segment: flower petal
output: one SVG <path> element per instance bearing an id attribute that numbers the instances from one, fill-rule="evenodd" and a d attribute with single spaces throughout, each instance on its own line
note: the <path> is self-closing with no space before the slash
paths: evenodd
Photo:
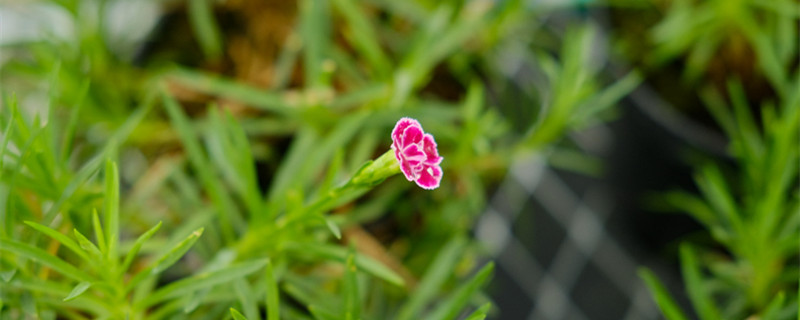
<path id="1" fill-rule="evenodd" d="M 411 167 L 408 162 L 404 161 L 400 161 L 400 168 L 402 172 L 408 181 L 413 181 L 417 179 L 418 175 L 418 170 L 413 170 L 415 169 Z"/>
<path id="2" fill-rule="evenodd" d="M 422 149 L 425 154 L 425 163 L 432 166 L 438 165 L 442 162 L 443 158 L 439 156 L 436 143 L 432 135 L 428 134 L 425 134 L 422 141 L 423 148 Z"/>
<path id="3" fill-rule="evenodd" d="M 416 184 L 424 189 L 430 190 L 435 189 L 439 187 L 442 176 L 442 169 L 438 166 L 422 166 L 425 168 L 419 172 L 419 177 L 415 180 Z"/>
<path id="4" fill-rule="evenodd" d="M 405 129 L 403 133 L 402 146 L 404 147 L 412 144 L 416 144 L 421 142 L 424 135 L 424 133 L 420 125 L 415 126 L 409 126 Z"/>
<path id="5" fill-rule="evenodd" d="M 410 118 L 404 117 L 399 120 L 393 130 L 391 135 L 392 137 L 394 147 L 395 145 L 398 149 L 402 149 L 403 145 L 402 144 L 402 137 L 404 132 L 406 128 L 410 126 L 414 126 L 421 127 L 421 126 L 417 120 Z"/>
<path id="6" fill-rule="evenodd" d="M 416 144 L 411 144 L 406 147 L 403 151 L 401 156 L 403 160 L 409 163 L 413 167 L 419 165 L 423 161 L 427 160 L 425 155 L 422 150 L 420 146 Z"/>

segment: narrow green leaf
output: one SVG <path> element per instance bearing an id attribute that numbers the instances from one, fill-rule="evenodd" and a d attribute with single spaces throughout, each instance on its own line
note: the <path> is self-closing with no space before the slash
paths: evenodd
<path id="1" fill-rule="evenodd" d="M 11 129 L 13 128 L 12 121 L 8 120 L 5 128 L 3 134 L 3 139 L 1 144 L 0 142 L 0 172 L 4 168 L 4 164 L 5 152 L 7 150 L 7 146 L 11 138 L 13 130 Z M 11 115 L 10 119 L 14 119 L 16 115 L 17 110 L 16 103 L 16 98 L 12 99 L 11 111 Z"/>
<path id="2" fill-rule="evenodd" d="M 278 287 L 273 268 L 271 261 L 267 261 L 265 269 L 265 278 L 266 296 L 267 320 L 280 320 L 280 300 Z"/>
<path id="3" fill-rule="evenodd" d="M 578 124 L 585 121 L 600 112 L 611 107 L 624 97 L 634 90 L 643 80 L 643 76 L 637 72 L 631 72 L 624 77 L 600 92 L 586 99 L 577 109 L 575 113 L 572 117 L 572 121 Z"/>
<path id="4" fill-rule="evenodd" d="M 297 109 L 294 108 L 287 103 L 280 94 L 267 91 L 261 88 L 246 85 L 236 81 L 215 76 L 210 74 L 197 72 L 184 69 L 179 69 L 169 73 L 168 77 L 173 78 L 182 84 L 203 92 L 244 103 L 256 108 L 276 113 L 280 115 L 292 115 L 297 113 Z"/>
<path id="5" fill-rule="evenodd" d="M 105 238 L 107 242 L 107 257 L 111 262 L 115 264 L 117 260 L 117 247 L 119 239 L 119 175 L 116 163 L 107 158 L 105 166 L 105 191 L 104 196 L 105 212 Z"/>
<path id="6" fill-rule="evenodd" d="M 491 307 L 491 303 L 486 303 L 469 315 L 465 320 L 484 320 L 486 317 Z"/>
<path id="7" fill-rule="evenodd" d="M 241 278 L 232 281 L 233 286 L 239 301 L 241 304 L 244 311 L 248 318 L 256 320 L 260 320 L 260 316 L 258 310 L 258 306 L 253 291 L 248 282 Z"/>
<path id="8" fill-rule="evenodd" d="M 240 312 L 233 308 L 230 308 L 230 313 L 234 320 L 247 320 L 247 318 L 240 313 Z"/>
<path id="9" fill-rule="evenodd" d="M 207 190 L 215 206 L 219 224 L 223 237 L 228 242 L 233 241 L 235 236 L 234 223 L 241 218 L 229 194 L 223 191 L 220 183 L 212 171 L 207 169 L 213 167 L 208 161 L 197 139 L 197 134 L 186 116 L 177 102 L 164 90 L 162 90 L 162 99 L 166 110 L 172 123 L 181 139 L 185 150 L 192 166 L 199 177 L 203 185 Z"/>
<path id="10" fill-rule="evenodd" d="M 307 306 L 308 310 L 309 310 L 316 320 L 340 320 L 341 318 L 337 315 L 324 308 L 316 304 L 312 304 Z"/>
<path id="11" fill-rule="evenodd" d="M 304 77 L 308 87 L 318 87 L 327 85 L 324 71 L 323 63 L 327 58 L 325 55 L 329 52 L 330 40 L 330 11 L 328 1 L 318 0 L 304 0 L 299 2 L 300 16 L 300 28 L 303 41 L 304 53 L 303 65 Z"/>
<path id="12" fill-rule="evenodd" d="M 157 261 L 154 265 L 151 272 L 154 274 L 160 273 L 171 266 L 187 253 L 187 251 L 195 244 L 202 234 L 205 228 L 201 228 L 192 232 L 189 236 L 179 243 L 166 254 Z"/>
<path id="13" fill-rule="evenodd" d="M 769 304 L 765 309 L 761 318 L 763 320 L 776 320 L 780 319 L 780 312 L 784 304 L 785 298 L 785 293 L 781 291 L 777 294 L 775 296 Z M 800 317 L 800 315 L 797 316 Z"/>
<path id="14" fill-rule="evenodd" d="M 9 282 L 13 278 L 17 271 L 17 269 L 10 269 L 12 270 L 1 272 L 0 273 L 0 279 L 1 279 L 5 282 Z"/>
<path id="15" fill-rule="evenodd" d="M 32 221 L 25 221 L 24 223 L 38 231 L 43 233 L 56 240 L 79 256 L 86 261 L 90 261 L 89 257 L 84 250 L 82 250 L 78 244 L 71 239 L 65 235 L 55 230 L 43 225 L 36 223 Z"/>
<path id="16" fill-rule="evenodd" d="M 703 283 L 700 267 L 693 249 L 690 245 L 685 244 L 680 247 L 681 265 L 682 273 L 690 299 L 698 315 L 701 320 L 711 320 L 720 319 L 720 314 L 715 306 L 712 298 L 706 287 Z"/>
<path id="17" fill-rule="evenodd" d="M 206 57 L 213 60 L 219 58 L 222 53 L 222 39 L 216 22 L 214 16 L 212 6 L 213 2 L 209 0 L 190 0 L 188 4 L 188 13 L 194 34 L 200 45 Z"/>
<path id="18" fill-rule="evenodd" d="M 300 275 L 287 271 L 283 276 L 283 284 L 282 289 L 287 295 L 301 304 L 310 307 L 315 307 L 321 310 L 337 319 L 341 318 L 343 306 L 343 299 L 336 294 L 324 288 L 323 282 L 319 279 L 314 279 L 304 275 Z"/>
<path id="19" fill-rule="evenodd" d="M 331 232 L 336 238 L 340 240 L 342 236 L 341 231 L 334 221 L 323 216 L 322 218 L 326 224 L 326 225 Z"/>
<path id="20" fill-rule="evenodd" d="M 237 264 L 220 269 L 212 272 L 196 274 L 196 275 L 173 282 L 157 290 L 136 304 L 140 307 L 147 307 L 170 298 L 181 296 L 201 289 L 208 288 L 246 276 L 263 268 L 266 264 L 266 260 L 257 260 Z"/>
<path id="21" fill-rule="evenodd" d="M 385 281 L 398 286 L 404 286 L 404 282 L 402 278 L 389 268 L 377 261 L 367 256 L 356 253 L 355 260 L 356 266 L 361 270 Z M 325 258 L 342 262 L 346 260 L 347 250 L 337 246 L 325 244 L 317 244 L 313 245 L 307 244 L 295 244 L 288 247 L 300 253 L 316 255 Z"/>
<path id="22" fill-rule="evenodd" d="M 84 281 L 79 283 L 78 283 L 69 294 L 68 296 L 63 299 L 63 301 L 70 301 L 76 298 L 82 294 L 93 285 L 89 282 Z"/>
<path id="23" fill-rule="evenodd" d="M 360 319 L 360 302 L 358 290 L 357 273 L 357 269 L 355 261 L 355 249 L 351 246 L 347 255 L 345 264 L 344 295 L 344 312 L 343 319 L 348 320 L 356 320 Z"/>
<path id="24" fill-rule="evenodd" d="M 650 270 L 641 267 L 638 272 L 640 277 L 644 280 L 655 301 L 661 310 L 662 313 L 667 320 L 686 320 L 688 319 L 660 281 L 658 279 Z"/>
<path id="25" fill-rule="evenodd" d="M 91 281 L 92 277 L 79 269 L 53 255 L 41 249 L 32 246 L 28 244 L 8 239 L 0 239 L 0 251 L 5 251 L 19 255 L 32 260 L 38 263 L 49 267 L 65 276 L 81 281 Z"/>
<path id="26" fill-rule="evenodd" d="M 158 224 L 147 231 L 143 234 L 138 237 L 134 244 L 128 252 L 125 258 L 120 271 L 121 274 L 124 274 L 128 269 L 144 243 L 148 241 L 160 228 L 163 222 L 159 222 Z"/>
<path id="27" fill-rule="evenodd" d="M 708 201 L 714 208 L 718 212 L 724 217 L 737 234 L 741 234 L 743 228 L 743 224 L 733 197 L 727 187 L 724 177 L 719 168 L 714 165 L 709 165 L 703 168 L 696 179 L 698 186 Z"/>
<path id="28" fill-rule="evenodd" d="M 99 264 L 104 264 L 103 255 L 99 248 L 89 240 L 76 229 L 73 229 L 73 234 L 78 240 L 78 242 L 81 248 L 90 254 L 95 261 L 92 263 Z"/>
<path id="29" fill-rule="evenodd" d="M 387 77 L 390 71 L 391 66 L 389 61 L 378 42 L 379 38 L 374 31 L 375 29 L 370 23 L 369 19 L 355 1 L 349 0 L 336 0 L 332 2 L 342 14 L 347 22 L 350 31 L 346 35 L 365 59 L 369 62 L 376 75 L 381 78 Z"/>
<path id="30" fill-rule="evenodd" d="M 455 237 L 443 246 L 438 253 L 435 260 L 430 265 L 413 293 L 409 294 L 409 299 L 400 309 L 397 320 L 409 320 L 415 318 L 428 302 L 432 301 L 442 285 L 448 278 L 451 274 L 466 244 L 466 239 L 462 237 Z"/>
<path id="31" fill-rule="evenodd" d="M 72 150 L 73 142 L 79 119 L 80 112 L 84 105 L 88 95 L 91 81 L 87 77 L 81 85 L 75 106 L 71 109 L 64 135 L 63 136 L 60 154 L 62 162 L 66 163 Z"/>
<path id="32" fill-rule="evenodd" d="M 148 92 L 143 102 L 114 133 L 109 139 L 112 143 L 107 143 L 103 148 L 100 153 L 96 155 L 79 170 L 72 178 L 56 203 L 49 209 L 41 223 L 45 225 L 50 224 L 61 208 L 61 205 L 74 195 L 77 189 L 81 186 L 95 173 L 99 170 L 103 163 L 103 161 L 115 146 L 114 141 L 118 142 L 125 141 L 130 134 L 147 114 L 154 104 L 154 94 Z"/>
<path id="33" fill-rule="evenodd" d="M 279 169 L 269 189 L 267 200 L 271 208 L 264 216 L 265 221 L 258 221 L 262 223 L 275 217 L 275 216 L 284 204 L 287 192 L 293 187 L 293 183 L 297 180 L 296 177 L 306 161 L 313 148 L 317 146 L 318 139 L 316 134 L 312 128 L 302 128 L 295 136 L 289 149 L 288 154 L 284 157 Z"/>
<path id="34" fill-rule="evenodd" d="M 107 252 L 107 248 L 104 233 L 99 217 L 99 215 L 96 209 L 93 209 L 92 216 L 93 227 L 96 241 L 101 252 Z"/>
<path id="35" fill-rule="evenodd" d="M 469 301 L 469 300 L 488 280 L 492 274 L 494 266 L 493 262 L 489 262 L 474 276 L 467 282 L 458 287 L 454 293 L 444 302 L 437 307 L 427 318 L 437 320 L 453 319 L 459 314 Z"/>
<path id="36" fill-rule="evenodd" d="M 331 160 L 322 183 L 320 183 L 316 193 L 316 197 L 320 197 L 329 191 L 333 185 L 339 172 L 341 169 L 343 163 L 344 153 L 343 149 L 337 149 L 333 156 L 332 160 Z"/>
<path id="37" fill-rule="evenodd" d="M 208 294 L 210 290 L 208 289 L 203 289 L 184 296 L 185 298 L 181 299 L 175 302 L 180 302 L 183 306 L 182 310 L 186 315 L 196 310 L 201 304 Z"/>

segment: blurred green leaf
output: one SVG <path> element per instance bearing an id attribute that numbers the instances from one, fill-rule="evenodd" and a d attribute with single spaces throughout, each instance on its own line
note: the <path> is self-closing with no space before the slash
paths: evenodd
<path id="1" fill-rule="evenodd" d="M 458 315 L 477 291 L 486 283 L 493 273 L 494 264 L 489 262 L 476 273 L 471 279 L 459 286 L 453 294 L 444 302 L 434 309 L 428 317 L 430 319 L 436 319 L 440 320 L 453 319 Z"/>
<path id="2" fill-rule="evenodd" d="M 486 304 L 475 310 L 475 311 L 465 318 L 465 320 L 481 320 L 485 319 L 491 307 L 491 303 L 486 303 Z"/>
<path id="3" fill-rule="evenodd" d="M 240 263 L 223 268 L 212 272 L 195 274 L 195 275 L 173 282 L 160 288 L 147 297 L 137 303 L 137 306 L 147 307 L 170 298 L 176 297 L 196 291 L 201 289 L 213 287 L 248 275 L 264 267 L 266 260 L 255 260 Z"/>
<path id="4" fill-rule="evenodd" d="M 698 262 L 693 248 L 687 244 L 683 244 L 680 249 L 681 265 L 682 273 L 690 299 L 700 319 L 707 320 L 716 319 L 720 319 L 720 314 L 715 305 L 711 296 L 703 282 L 700 266 Z"/>
<path id="5" fill-rule="evenodd" d="M 55 256 L 41 249 L 35 247 L 28 244 L 9 239 L 0 239 L 0 250 L 19 255 L 25 258 L 30 259 L 38 263 L 49 267 L 63 275 L 79 281 L 92 281 L 92 277 L 77 268 Z"/>
<path id="6" fill-rule="evenodd" d="M 105 230 L 106 234 L 105 238 L 107 242 L 107 259 L 112 262 L 112 266 L 116 264 L 117 254 L 117 247 L 119 239 L 119 175 L 116 163 L 107 159 L 105 166 L 105 190 L 104 194 L 105 214 Z"/>
<path id="7" fill-rule="evenodd" d="M 653 273 L 649 270 L 641 267 L 638 272 L 639 276 L 644 280 L 652 295 L 661 310 L 662 314 L 666 317 L 667 320 L 686 320 L 688 319 L 663 285 Z"/>
<path id="8" fill-rule="evenodd" d="M 162 222 L 159 223 L 138 237 L 131 248 L 126 255 L 119 273 L 124 273 L 126 272 L 144 244 L 161 228 Z"/>
<path id="9" fill-rule="evenodd" d="M 63 301 L 70 301 L 76 298 L 82 294 L 91 287 L 92 283 L 84 281 L 77 284 L 67 297 L 64 298 Z"/>
<path id="10" fill-rule="evenodd" d="M 356 253 L 355 258 L 355 263 L 358 269 L 362 270 L 378 278 L 386 281 L 397 286 L 404 286 L 404 282 L 402 278 L 389 268 L 375 260 L 362 254 Z M 288 249 L 301 253 L 315 255 L 324 258 L 344 262 L 347 255 L 347 250 L 341 247 L 325 244 L 317 244 L 313 245 L 307 244 L 291 244 Z"/>
<path id="11" fill-rule="evenodd" d="M 248 319 L 235 309 L 234 308 L 230 308 L 230 313 L 234 320 L 246 320 Z"/>
<path id="12" fill-rule="evenodd" d="M 215 60 L 220 58 L 222 54 L 222 38 L 215 19 L 212 6 L 213 2 L 209 0 L 188 0 L 188 14 L 194 34 L 200 44 L 204 54 L 211 60 Z"/>
<path id="13" fill-rule="evenodd" d="M 357 272 L 358 270 L 355 261 L 355 250 L 352 244 L 346 257 L 345 262 L 344 291 L 344 313 L 342 318 L 346 320 L 356 320 L 361 319 L 361 302 L 359 296 L 358 289 Z"/>
<path id="14" fill-rule="evenodd" d="M 265 278 L 264 278 L 266 290 L 266 296 L 267 320 L 280 320 L 280 299 L 278 287 L 273 268 L 271 261 L 267 261 L 265 268 Z"/>
<path id="15" fill-rule="evenodd" d="M 25 221 L 24 223 L 38 231 L 43 233 L 56 240 L 86 261 L 89 262 L 91 261 L 89 257 L 84 250 L 82 250 L 78 244 L 68 237 L 60 232 L 59 232 L 48 227 L 31 221 Z"/>
<path id="16" fill-rule="evenodd" d="M 437 254 L 435 259 L 428 268 L 417 286 L 409 296 L 408 300 L 400 309 L 398 313 L 397 320 L 409 320 L 417 316 L 421 310 L 425 307 L 425 303 L 430 302 L 438 292 L 440 288 L 452 273 L 459 258 L 466 244 L 466 239 L 459 237 L 455 237 L 445 244 Z"/>

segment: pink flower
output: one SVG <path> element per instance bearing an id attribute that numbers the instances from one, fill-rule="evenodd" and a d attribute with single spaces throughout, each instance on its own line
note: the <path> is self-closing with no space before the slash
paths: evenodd
<path id="1" fill-rule="evenodd" d="M 438 155 L 437 146 L 432 135 L 424 133 L 420 124 L 417 120 L 405 117 L 398 121 L 392 132 L 392 138 L 393 142 L 392 147 L 402 172 L 409 181 L 415 181 L 420 187 L 430 190 L 439 187 L 442 176 L 442 170 L 440 166 L 443 158 Z"/>

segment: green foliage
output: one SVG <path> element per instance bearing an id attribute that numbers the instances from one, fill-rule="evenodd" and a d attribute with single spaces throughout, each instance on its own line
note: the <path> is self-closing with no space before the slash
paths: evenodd
<path id="1" fill-rule="evenodd" d="M 679 57 L 685 57 L 687 63 L 686 76 L 692 79 L 696 79 L 707 71 L 709 63 L 721 53 L 733 51 L 743 52 L 750 49 L 754 52 L 761 71 L 777 90 L 784 90 L 787 66 L 796 60 L 798 50 L 796 25 L 800 16 L 800 6 L 797 2 L 789 0 L 760 1 L 754 0 L 717 0 L 709 1 L 676 0 L 667 2 L 668 7 L 662 20 L 652 30 L 652 39 L 656 46 L 652 53 L 653 62 L 660 63 Z"/>
<path id="2" fill-rule="evenodd" d="M 21 44 L 18 49 L 33 53 L 33 58 L 1 66 L 14 76 L 0 79 L 5 82 L 29 80 L 48 89 L 48 107 L 19 108 L 15 96 L 6 97 L 2 109 L 0 157 L 0 268 L 2 279 L 0 318 L 29 314 L 44 317 L 128 319 L 210 318 L 260 319 L 263 309 L 268 319 L 354 319 L 415 318 L 452 319 L 464 314 L 470 319 L 484 319 L 492 308 L 479 293 L 492 277 L 491 261 L 471 275 L 481 253 L 467 236 L 497 177 L 522 153 L 541 150 L 559 141 L 570 129 L 596 121 L 596 117 L 640 82 L 635 73 L 606 88 L 581 53 L 595 35 L 586 28 L 568 35 L 560 56 L 543 59 L 555 100 L 542 102 L 549 111 L 521 134 L 510 131 L 510 118 L 487 105 L 479 72 L 458 62 L 485 59 L 513 25 L 536 17 L 529 12 L 512 10 L 519 2 L 488 6 L 480 2 L 409 3 L 300 0 L 297 25 L 276 63 L 273 87 L 261 88 L 235 79 L 183 66 L 163 66 L 157 61 L 140 68 L 113 53 L 95 20 L 103 21 L 103 1 L 53 1 L 68 12 L 82 38 Z M 423 192 L 398 176 L 388 133 L 401 116 L 417 117 L 433 135 L 444 158 L 445 182 L 437 191 Z M 206 62 L 216 63 L 225 59 L 225 39 L 210 1 L 187 1 L 189 21 Z M 426 92 L 438 70 L 454 75 L 455 98 Z M 385 241 L 364 225 L 382 219 L 394 223 L 400 231 Z M 196 110 L 179 93 L 177 87 L 217 99 Z M 26 98 L 40 93 L 37 87 L 16 86 Z M 301 80 L 290 80 L 295 69 L 302 70 Z M 231 105 L 246 105 L 244 113 Z"/>
<path id="3" fill-rule="evenodd" d="M 726 87 L 727 97 L 710 87 L 702 91 L 701 95 L 708 109 L 729 139 L 729 150 L 735 161 L 735 166 L 713 163 L 698 164 L 695 180 L 700 194 L 696 195 L 686 192 L 672 192 L 665 198 L 675 207 L 691 215 L 706 227 L 715 241 L 723 246 L 727 252 L 722 253 L 712 247 L 686 244 L 682 245 L 680 257 L 682 272 L 688 295 L 700 319 L 718 319 L 756 317 L 778 319 L 788 319 L 797 314 L 797 291 L 800 251 L 800 200 L 797 196 L 800 189 L 797 178 L 800 159 L 800 89 L 800 71 L 785 72 L 786 56 L 768 48 L 776 46 L 779 42 L 763 43 L 754 40 L 776 33 L 763 34 L 747 33 L 759 55 L 760 67 L 772 84 L 777 95 L 753 107 L 739 80 L 729 80 Z M 665 314 L 677 314 L 674 304 L 661 303 L 667 300 L 665 290 L 653 282 L 654 278 L 649 275 L 643 275 Z M 775 11 L 778 7 L 794 8 L 796 4 L 778 2 L 762 8 L 781 19 L 785 16 L 794 21 L 798 18 L 792 14 Z M 757 32 L 759 28 L 749 25 L 743 29 L 748 32 Z M 739 5 L 756 5 L 749 2 L 735 2 Z M 761 113 L 754 116 L 753 109 Z"/>

